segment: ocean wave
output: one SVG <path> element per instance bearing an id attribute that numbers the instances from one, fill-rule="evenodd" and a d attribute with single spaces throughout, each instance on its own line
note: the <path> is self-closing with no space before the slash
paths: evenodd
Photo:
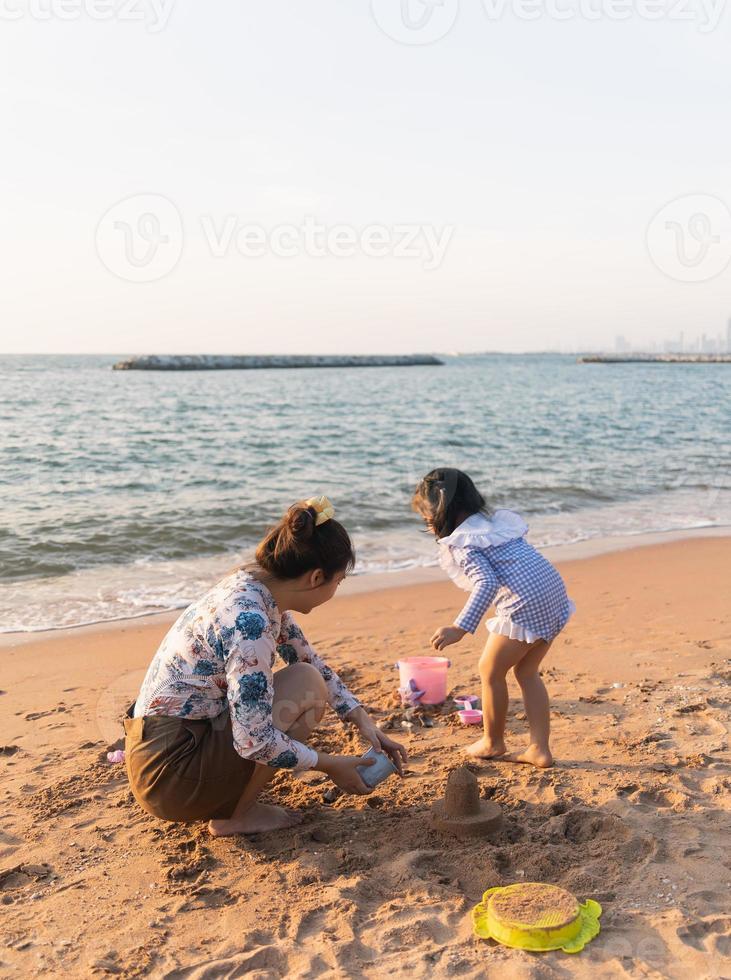
<path id="1" fill-rule="evenodd" d="M 251 548 L 192 559 L 160 560 L 150 555 L 122 565 L 100 565 L 66 574 L 0 584 L 0 633 L 43 631 L 144 616 L 183 609 L 232 568 L 252 558 Z M 649 533 L 731 526 L 731 491 L 721 490 L 705 493 L 683 490 L 570 512 L 546 513 L 530 517 L 529 541 L 542 548 Z M 394 529 L 361 531 L 353 534 L 358 560 L 356 576 L 383 574 L 436 565 L 436 547 L 432 537 L 421 532 L 417 522 Z"/>

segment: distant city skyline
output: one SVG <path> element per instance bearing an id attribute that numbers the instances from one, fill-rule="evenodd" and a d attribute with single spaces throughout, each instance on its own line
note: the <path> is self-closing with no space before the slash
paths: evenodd
<path id="1" fill-rule="evenodd" d="M 704 331 L 692 335 L 681 330 L 677 338 L 667 338 L 659 344 L 634 344 L 623 335 L 619 334 L 615 337 L 614 351 L 618 353 L 636 352 L 657 353 L 699 353 L 718 354 L 731 353 L 731 316 L 727 321 L 725 335 L 719 331 L 715 336 Z"/>

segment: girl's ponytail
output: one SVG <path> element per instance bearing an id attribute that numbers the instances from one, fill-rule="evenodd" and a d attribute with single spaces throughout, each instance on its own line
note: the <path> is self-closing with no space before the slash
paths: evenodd
<path id="1" fill-rule="evenodd" d="M 486 502 L 468 475 L 458 469 L 445 467 L 436 469 L 427 474 L 419 483 L 412 499 L 412 508 L 428 522 L 437 537 L 444 537 L 452 533 L 460 520 L 485 510 Z"/>

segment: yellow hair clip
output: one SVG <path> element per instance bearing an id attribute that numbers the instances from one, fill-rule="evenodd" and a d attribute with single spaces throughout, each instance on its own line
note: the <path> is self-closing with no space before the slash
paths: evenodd
<path id="1" fill-rule="evenodd" d="M 313 508 L 317 514 L 314 525 L 318 526 L 326 522 L 335 516 L 335 509 L 327 497 L 325 495 L 311 498 L 305 501 L 306 506 Z"/>

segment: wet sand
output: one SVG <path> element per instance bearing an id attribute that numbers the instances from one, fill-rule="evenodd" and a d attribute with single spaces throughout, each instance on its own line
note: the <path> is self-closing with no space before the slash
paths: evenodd
<path id="1" fill-rule="evenodd" d="M 427 639 L 436 627 L 450 622 L 465 596 L 445 581 L 343 595 L 301 621 L 310 639 L 381 721 L 395 724 L 412 754 L 407 777 L 382 784 L 369 798 L 334 797 L 321 773 L 277 777 L 270 798 L 305 810 L 304 824 L 286 832 L 243 839 L 211 839 L 202 825 L 164 825 L 141 811 L 129 794 L 124 768 L 106 763 L 106 750 L 121 736 L 120 714 L 136 692 L 150 658 L 173 616 L 0 640 L 0 904 L 0 973 L 12 976 L 297 977 L 482 977 L 492 970 L 509 977 L 718 977 L 727 975 L 731 944 L 731 757 L 728 732 L 731 701 L 731 538 L 711 537 L 671 542 L 559 563 L 579 610 L 550 654 L 544 675 L 552 698 L 555 769 L 538 771 L 497 761 L 475 766 L 482 794 L 504 807 L 504 824 L 494 840 L 452 839 L 431 829 L 428 810 L 476 731 L 460 727 L 452 714 L 436 715 L 434 728 L 402 729 L 393 664 L 401 656 L 429 653 Z M 532 880 L 557 883 L 604 906 L 601 935 L 579 955 L 523 953 L 472 938 L 469 911 L 490 886 Z M 482 631 L 452 648 L 451 691 L 476 692 L 476 661 L 485 636 Z M 326 750 L 360 752 L 358 740 L 329 713 L 313 742 Z M 516 685 L 511 680 L 510 749 L 525 742 L 525 723 Z"/>

